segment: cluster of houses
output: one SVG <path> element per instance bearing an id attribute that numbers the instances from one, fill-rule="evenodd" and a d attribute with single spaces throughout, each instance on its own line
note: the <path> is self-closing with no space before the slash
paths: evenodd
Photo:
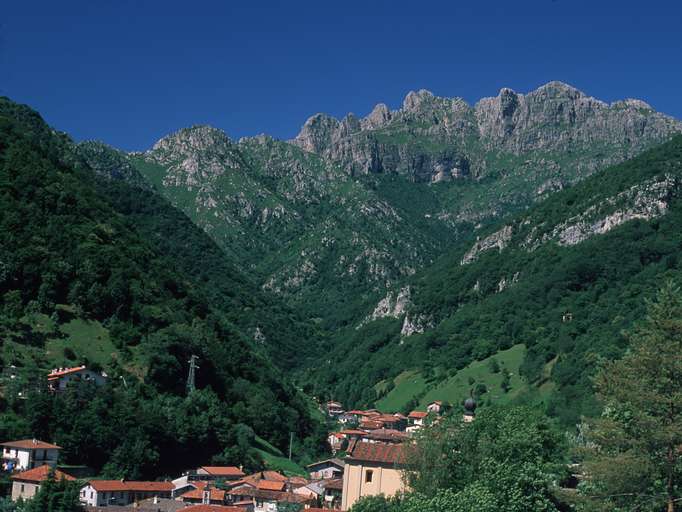
<path id="1" fill-rule="evenodd" d="M 344 459 L 332 458 L 308 465 L 309 477 L 287 476 L 275 471 L 261 471 L 247 476 L 240 468 L 231 466 L 203 466 L 190 471 L 171 481 L 144 481 L 80 479 L 57 467 L 60 446 L 34 439 L 1 443 L 3 467 L 11 472 L 12 489 L 11 497 L 14 501 L 32 499 L 49 477 L 81 482 L 80 499 L 90 512 L 109 510 L 162 512 L 276 512 L 284 508 L 282 504 L 297 504 L 309 512 L 324 510 L 347 510 L 362 496 L 378 494 L 392 495 L 405 489 L 400 471 L 404 461 L 403 444 L 394 442 L 358 443 Z"/>
<path id="2" fill-rule="evenodd" d="M 58 467 L 60 446 L 33 438 L 2 443 L 2 469 L 11 474 L 11 500 L 31 499 L 49 477 L 80 482 L 80 500 L 90 512 L 110 510 L 148 512 L 275 512 L 291 509 L 291 505 L 312 512 L 327 510 L 348 510 L 362 496 L 383 494 L 389 497 L 405 490 L 402 474 L 406 456 L 405 447 L 414 433 L 430 422 L 438 421 L 447 408 L 441 401 L 429 403 L 425 411 L 414 411 L 406 416 L 398 413 L 388 414 L 373 409 L 345 411 L 339 402 L 327 402 L 327 414 L 336 420 L 341 429 L 328 435 L 329 446 L 336 456 L 307 466 L 309 477 L 289 476 L 270 470 L 246 475 L 241 468 L 232 466 L 204 466 L 188 471 L 172 481 L 141 481 L 84 479 L 74 472 L 74 468 Z M 49 374 L 48 381 L 52 390 L 58 392 L 74 381 L 89 381 L 99 386 L 107 377 L 82 367 L 57 369 Z M 472 420 L 476 402 L 470 399 L 465 404 L 465 421 Z"/>
<path id="3" fill-rule="evenodd" d="M 340 403 L 335 401 L 331 401 L 326 404 L 327 415 L 336 419 L 343 428 L 328 435 L 327 442 L 333 454 L 343 451 L 352 452 L 357 443 L 377 443 L 400 444 L 408 439 L 430 421 L 437 421 L 447 409 L 443 401 L 436 401 L 429 403 L 425 411 L 412 411 L 406 416 L 400 413 L 385 414 L 375 409 L 345 411 Z"/>
<path id="4" fill-rule="evenodd" d="M 81 480 L 80 500 L 90 511 L 109 510 L 113 507 L 117 510 L 147 510 L 157 512 L 174 512 L 180 510 L 188 512 L 277 512 L 283 503 L 297 504 L 311 512 L 321 509 L 341 509 L 345 462 L 338 459 L 330 459 L 318 462 L 309 466 L 310 478 L 287 476 L 275 471 L 261 471 L 247 476 L 240 468 L 231 466 L 203 466 L 190 471 L 171 481 L 132 481 L 122 480 L 78 479 L 65 469 L 57 468 L 60 446 L 35 439 L 2 442 L 2 467 L 10 476 L 12 482 L 11 497 L 14 501 L 32 499 L 51 474 L 56 479 Z"/>

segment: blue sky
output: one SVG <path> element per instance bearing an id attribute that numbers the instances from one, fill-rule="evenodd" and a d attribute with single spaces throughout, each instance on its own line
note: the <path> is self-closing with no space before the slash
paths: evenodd
<path id="1" fill-rule="evenodd" d="M 0 93 L 38 109 L 49 123 L 80 140 L 93 138 L 130 150 L 145 149 L 163 135 L 185 126 L 207 123 L 222 128 L 233 138 L 265 132 L 280 138 L 292 138 L 309 115 L 320 111 L 341 116 L 350 111 L 363 116 L 379 101 L 397 109 L 408 90 L 425 88 L 444 96 L 460 96 L 472 103 L 507 86 L 523 93 L 551 80 L 563 80 L 606 102 L 627 97 L 642 98 L 657 109 L 682 119 L 681 87 L 682 79 L 682 2 L 664 1 L 552 0 L 408 2 L 371 0 L 262 2 L 258 1 L 167 1 L 86 0 L 37 2 L 13 0 L 5 3 L 0 14 Z"/>

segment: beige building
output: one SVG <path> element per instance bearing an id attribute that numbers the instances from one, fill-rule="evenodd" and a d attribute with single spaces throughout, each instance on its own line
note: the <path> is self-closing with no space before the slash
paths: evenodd
<path id="1" fill-rule="evenodd" d="M 401 467 L 404 463 L 404 455 L 403 446 L 399 444 L 367 443 L 357 443 L 350 456 L 345 459 L 345 468 L 343 480 L 343 488 L 341 510 L 349 510 L 360 497 L 382 494 L 389 497 L 401 492 L 405 491 Z"/>
<path id="2" fill-rule="evenodd" d="M 12 484 L 11 500 L 16 501 L 21 498 L 25 500 L 33 498 L 40 488 L 42 482 L 48 478 L 49 473 L 52 468 L 48 465 L 44 465 L 39 467 L 13 475 L 11 476 Z M 57 480 L 63 479 L 70 480 L 75 480 L 73 477 L 58 470 L 54 470 L 54 478 Z"/>

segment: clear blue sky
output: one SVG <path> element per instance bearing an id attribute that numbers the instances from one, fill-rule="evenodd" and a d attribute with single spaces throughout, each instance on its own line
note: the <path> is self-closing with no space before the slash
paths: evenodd
<path id="1" fill-rule="evenodd" d="M 35 107 L 54 126 L 73 135 L 78 140 L 93 138 L 127 149 L 145 149 L 168 132 L 193 124 L 206 123 L 222 128 L 233 138 L 265 132 L 280 138 L 292 138 L 309 115 L 321 111 L 341 116 L 350 111 L 363 116 L 380 100 L 397 109 L 408 90 L 426 88 L 439 95 L 464 97 L 469 102 L 495 94 L 505 85 L 523 93 L 553 79 L 565 81 L 596 97 L 609 101 L 629 97 L 642 98 L 658 110 L 682 119 L 682 1 L 568 0 L 375 1 L 367 0 L 273 2 L 225 0 L 150 1 L 102 0 L 47 1 L 9 0 L 0 11 L 0 94 Z"/>

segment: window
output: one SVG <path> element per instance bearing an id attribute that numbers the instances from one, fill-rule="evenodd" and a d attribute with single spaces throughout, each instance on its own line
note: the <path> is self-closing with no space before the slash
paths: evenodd
<path id="1" fill-rule="evenodd" d="M 373 471 L 371 470 L 366 470 L 365 477 L 365 483 L 371 483 L 373 478 Z"/>
<path id="2" fill-rule="evenodd" d="M 25 488 L 23 483 L 22 485 L 21 483 L 21 487 L 20 489 L 21 493 L 24 493 Z"/>

